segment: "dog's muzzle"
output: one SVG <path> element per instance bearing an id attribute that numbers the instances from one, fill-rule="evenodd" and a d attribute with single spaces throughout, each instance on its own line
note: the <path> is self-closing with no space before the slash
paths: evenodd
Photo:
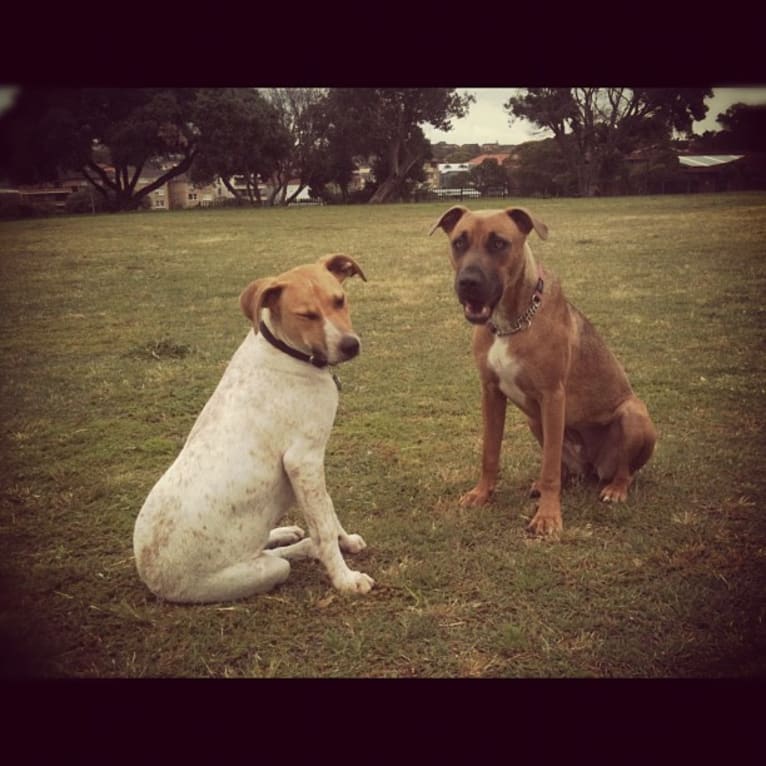
<path id="1" fill-rule="evenodd" d="M 316 358 L 322 358 L 325 364 L 336 365 L 350 360 L 357 356 L 360 352 L 361 346 L 359 338 L 354 334 L 344 334 L 326 356 L 322 351 L 314 350 L 313 355 Z"/>
<path id="2" fill-rule="evenodd" d="M 360 350 L 360 342 L 358 337 L 354 335 L 345 335 L 341 340 L 338 346 L 338 349 L 344 360 L 350 360 L 359 354 Z"/>
<path id="3" fill-rule="evenodd" d="M 483 324 L 488 321 L 494 308 L 502 297 L 502 286 L 497 279 L 492 279 L 477 266 L 469 265 L 459 271 L 456 276 L 455 283 L 455 290 L 459 300 L 463 306 L 465 318 L 470 322 L 476 324 Z"/>

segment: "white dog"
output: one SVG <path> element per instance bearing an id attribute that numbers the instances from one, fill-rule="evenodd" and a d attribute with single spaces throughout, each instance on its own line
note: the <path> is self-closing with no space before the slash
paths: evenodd
<path id="1" fill-rule="evenodd" d="M 366 280 L 357 262 L 344 255 L 332 255 L 272 278 L 259 279 L 248 286 L 239 298 L 243 311 L 255 326 L 232 358 L 220 382 L 195 423 L 179 456 L 150 492 L 137 518 L 134 533 L 134 551 L 139 576 L 156 595 L 174 602 L 212 602 L 234 600 L 267 591 L 286 580 L 290 570 L 289 559 L 311 557 L 322 561 L 335 589 L 354 593 L 367 593 L 375 583 L 368 575 L 349 569 L 340 552 L 357 553 L 366 547 L 361 536 L 347 534 L 338 520 L 325 486 L 324 455 L 338 403 L 337 385 L 327 367 L 356 357 L 361 345 L 352 330 L 347 299 L 340 283 L 356 273 Z M 310 533 L 307 539 L 300 527 L 274 527 L 296 501 L 303 513 Z"/>

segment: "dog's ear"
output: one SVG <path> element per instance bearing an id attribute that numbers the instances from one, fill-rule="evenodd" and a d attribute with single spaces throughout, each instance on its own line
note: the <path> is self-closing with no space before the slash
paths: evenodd
<path id="1" fill-rule="evenodd" d="M 440 227 L 444 230 L 446 234 L 449 234 L 460 219 L 465 213 L 469 212 L 468 209 L 460 205 L 456 205 L 447 210 L 434 225 L 428 235 L 432 235 L 435 230 Z"/>
<path id="2" fill-rule="evenodd" d="M 543 222 L 535 218 L 526 208 L 518 207 L 513 208 L 508 208 L 505 212 L 517 225 L 526 236 L 534 229 L 540 238 L 544 240 L 548 239 L 548 228 Z"/>
<path id="3" fill-rule="evenodd" d="M 352 257 L 342 254 L 333 254 L 320 259 L 319 263 L 325 266 L 341 283 L 347 278 L 355 275 L 359 275 L 363 281 L 367 281 L 366 277 L 358 263 Z"/>
<path id="4" fill-rule="evenodd" d="M 265 306 L 273 307 L 275 301 L 278 297 L 284 287 L 284 285 L 277 282 L 276 278 L 270 277 L 255 280 L 247 286 L 240 296 L 240 305 L 244 314 L 254 324 L 259 321 L 261 309 Z"/>

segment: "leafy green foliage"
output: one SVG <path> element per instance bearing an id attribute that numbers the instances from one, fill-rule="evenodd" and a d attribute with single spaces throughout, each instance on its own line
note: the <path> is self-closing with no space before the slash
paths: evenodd
<path id="1" fill-rule="evenodd" d="M 635 149 L 670 141 L 673 130 L 690 133 L 693 121 L 701 119 L 707 110 L 703 100 L 713 92 L 706 88 L 677 89 L 589 88 L 530 88 L 520 95 L 510 98 L 505 107 L 513 118 L 523 118 L 552 133 L 562 157 L 576 181 L 578 193 L 583 196 L 589 196 L 615 176 L 624 157 Z"/>
<path id="2" fill-rule="evenodd" d="M 150 192 L 189 168 L 196 154 L 195 143 L 196 135 L 189 119 L 189 108 L 194 92 L 188 89 L 131 88 L 94 88 L 72 89 L 23 88 L 13 108 L 0 121 L 0 156 L 5 157 L 5 170 L 14 181 L 31 183 L 56 179 L 62 171 L 79 170 L 93 185 L 109 208 L 121 210 L 136 209 Z M 142 169 L 150 160 L 168 162 L 171 166 L 156 180 L 138 189 L 137 185 Z M 104 158 L 111 167 L 103 167 Z M 99 151 L 102 159 L 97 161 Z"/>
<path id="3" fill-rule="evenodd" d="M 500 192 L 507 191 L 509 184 L 509 179 L 505 168 L 494 159 L 487 158 L 479 165 L 470 171 L 471 179 L 476 187 L 484 194 L 491 190 L 496 190 Z"/>
<path id="4" fill-rule="evenodd" d="M 718 115 L 717 120 L 723 129 L 717 132 L 707 131 L 693 143 L 695 151 L 702 153 L 743 153 L 748 152 L 761 153 L 766 152 L 766 106 L 747 105 L 742 103 L 733 104 L 726 112 Z"/>
<path id="5" fill-rule="evenodd" d="M 409 182 L 422 180 L 422 164 L 430 155 L 430 144 L 426 139 L 420 125 L 427 123 L 441 130 L 450 130 L 452 118 L 465 116 L 473 99 L 472 95 L 458 95 L 453 88 L 413 88 L 401 89 L 379 88 L 335 88 L 330 91 L 327 113 L 346 143 L 355 153 L 372 157 L 377 188 L 370 201 L 375 203 L 401 199 L 407 192 Z"/>
<path id="6" fill-rule="evenodd" d="M 258 183 L 269 179 L 289 156 L 293 138 L 281 122 L 278 110 L 253 88 L 223 89 L 201 89 L 196 95 L 192 113 L 193 122 L 200 134 L 198 141 L 199 153 L 192 167 L 192 180 L 198 183 L 209 183 L 219 176 L 237 198 L 241 195 L 230 183 L 231 176 L 241 176 L 245 179 L 246 193 L 251 204 L 261 203 Z"/>

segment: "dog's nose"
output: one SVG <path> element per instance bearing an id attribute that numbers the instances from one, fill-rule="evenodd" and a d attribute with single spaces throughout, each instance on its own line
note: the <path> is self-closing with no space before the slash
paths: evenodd
<path id="1" fill-rule="evenodd" d="M 484 290 L 484 282 L 481 273 L 476 270 L 471 270 L 467 269 L 459 273 L 457 280 L 457 290 L 460 295 L 473 295 Z"/>
<path id="2" fill-rule="evenodd" d="M 465 290 L 471 290 L 475 289 L 479 286 L 480 282 L 478 278 L 474 275 L 470 274 L 461 274 L 458 280 L 458 288 Z"/>
<path id="3" fill-rule="evenodd" d="M 347 335 L 340 341 L 339 348 L 340 352 L 348 359 L 352 358 L 358 354 L 360 350 L 360 343 L 358 338 L 351 335 Z"/>

